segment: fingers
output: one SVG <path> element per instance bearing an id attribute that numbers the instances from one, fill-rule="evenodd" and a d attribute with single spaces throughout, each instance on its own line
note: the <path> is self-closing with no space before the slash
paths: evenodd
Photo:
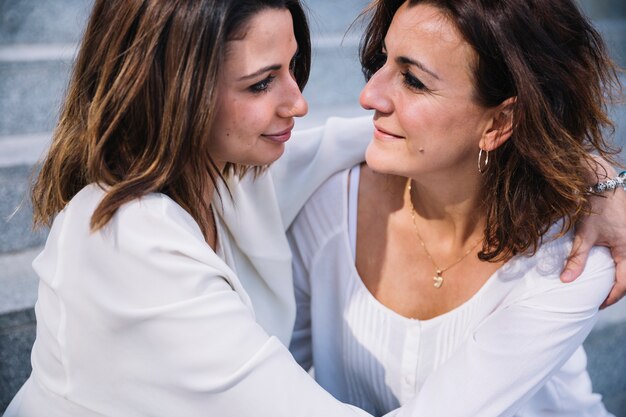
<path id="1" fill-rule="evenodd" d="M 561 274 L 560 278 L 563 283 L 571 282 L 578 278 L 583 271 L 593 243 L 586 239 L 579 233 L 577 233 L 574 239 L 573 245 L 564 269 Z"/>
<path id="2" fill-rule="evenodd" d="M 620 301 L 626 291 L 626 285 L 624 284 L 616 283 L 609 294 L 606 299 L 600 307 L 602 309 L 610 306 Z"/>
<path id="3" fill-rule="evenodd" d="M 607 298 L 601 306 L 601 308 L 605 308 L 614 304 L 620 300 L 626 293 L 626 262 L 622 260 L 616 263 L 616 282 L 614 286 L 609 294 Z"/>

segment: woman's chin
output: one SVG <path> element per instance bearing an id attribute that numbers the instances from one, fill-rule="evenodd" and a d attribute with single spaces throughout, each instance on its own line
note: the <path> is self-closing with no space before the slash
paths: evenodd
<path id="1" fill-rule="evenodd" d="M 396 159 L 394 164 L 394 158 L 386 152 L 382 151 L 377 148 L 375 143 L 370 143 L 366 151 L 365 160 L 369 168 L 376 172 L 386 174 L 394 174 L 398 167 Z"/>
<path id="2" fill-rule="evenodd" d="M 283 155 L 285 148 L 284 144 L 275 143 L 268 149 L 264 149 L 251 157 L 246 164 L 252 166 L 266 166 L 270 165 L 279 159 Z"/>

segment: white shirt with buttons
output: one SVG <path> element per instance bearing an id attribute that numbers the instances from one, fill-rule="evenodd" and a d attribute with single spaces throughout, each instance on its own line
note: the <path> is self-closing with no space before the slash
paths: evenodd
<path id="1" fill-rule="evenodd" d="M 355 405 L 375 415 L 381 415 L 402 405 L 414 415 L 433 417 L 484 417 L 517 416 L 524 417 L 609 416 L 598 394 L 593 394 L 582 343 L 595 323 L 598 309 L 613 284 L 614 264 L 606 248 L 594 248 L 582 276 L 573 283 L 561 284 L 559 274 L 571 246 L 572 234 L 543 244 L 533 257 L 515 257 L 498 270 L 472 298 L 457 308 L 429 320 L 417 320 L 402 316 L 377 301 L 364 285 L 354 265 L 356 210 L 359 171 L 355 166 L 349 176 L 347 170 L 330 178 L 311 198 L 290 229 L 290 240 L 294 254 L 294 276 L 298 310 L 291 351 L 302 366 L 308 369 L 313 367 L 316 380 L 339 400 Z"/>

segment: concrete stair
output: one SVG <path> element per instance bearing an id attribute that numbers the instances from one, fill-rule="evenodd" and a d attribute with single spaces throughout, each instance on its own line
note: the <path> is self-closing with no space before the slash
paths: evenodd
<path id="1" fill-rule="evenodd" d="M 8 46 L 0 47 L 0 70 L 3 76 L 0 80 L 0 90 L 2 97 L 0 104 L 0 135 L 31 134 L 51 131 L 55 124 L 57 117 L 57 111 L 67 83 L 67 75 L 71 67 L 74 50 L 62 45 L 54 45 L 50 48 L 42 48 L 26 46 Z"/>
<path id="2" fill-rule="evenodd" d="M 29 354 L 35 335 L 35 321 L 33 308 L 36 298 L 37 278 L 30 265 L 45 241 L 47 230 L 33 232 L 31 226 L 31 211 L 27 196 L 32 170 L 46 149 L 55 123 L 79 39 L 93 0 L 0 0 L 0 414 L 30 372 Z M 304 0 L 308 6 L 313 37 L 313 68 L 305 94 L 310 106 L 310 114 L 297 122 L 297 128 L 305 128 L 317 125 L 330 115 L 351 116 L 366 114 L 358 105 L 358 95 L 364 83 L 357 58 L 361 27 L 357 24 L 352 31 L 345 33 L 355 17 L 367 4 L 369 0 Z M 626 300 L 619 305 L 603 312 L 601 321 L 587 341 L 590 371 L 597 391 L 603 393 L 608 408 L 618 417 L 626 417 L 626 363 L 622 362 L 626 352 Z M 582 0 L 583 6 L 606 37 L 614 57 L 622 66 L 626 68 L 626 3 L 622 0 Z M 613 109 L 618 126 L 617 137 L 619 143 L 624 143 L 626 136 L 626 108 L 622 106 Z"/>

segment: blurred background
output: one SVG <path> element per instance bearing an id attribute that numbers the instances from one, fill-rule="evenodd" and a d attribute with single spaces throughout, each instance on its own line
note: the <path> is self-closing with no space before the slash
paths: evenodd
<path id="1" fill-rule="evenodd" d="M 30 176 L 33 168 L 47 148 L 66 86 L 78 43 L 93 0 L 0 0 L 0 413 L 30 373 L 29 354 L 35 335 L 33 306 L 36 300 L 37 280 L 30 264 L 45 241 L 47 231 L 32 232 L 31 211 L 26 198 Z M 309 7 L 314 50 L 312 76 L 304 93 L 310 104 L 310 114 L 297 122 L 296 129 L 315 126 L 331 115 L 350 116 L 366 114 L 358 105 L 358 95 L 364 83 L 356 56 L 361 30 L 359 25 L 346 32 L 352 21 L 367 4 L 367 0 L 302 0 Z M 600 321 L 586 342 L 594 389 L 602 394 L 607 408 L 619 417 L 626 417 L 626 299 L 616 306 L 602 312 Z M 616 62 L 626 68 L 626 0 L 580 0 L 581 6 L 603 35 Z M 620 145 L 626 142 L 626 105 L 612 107 L 612 114 L 617 124 L 615 141 Z M 621 80 L 626 86 L 626 76 Z"/>

